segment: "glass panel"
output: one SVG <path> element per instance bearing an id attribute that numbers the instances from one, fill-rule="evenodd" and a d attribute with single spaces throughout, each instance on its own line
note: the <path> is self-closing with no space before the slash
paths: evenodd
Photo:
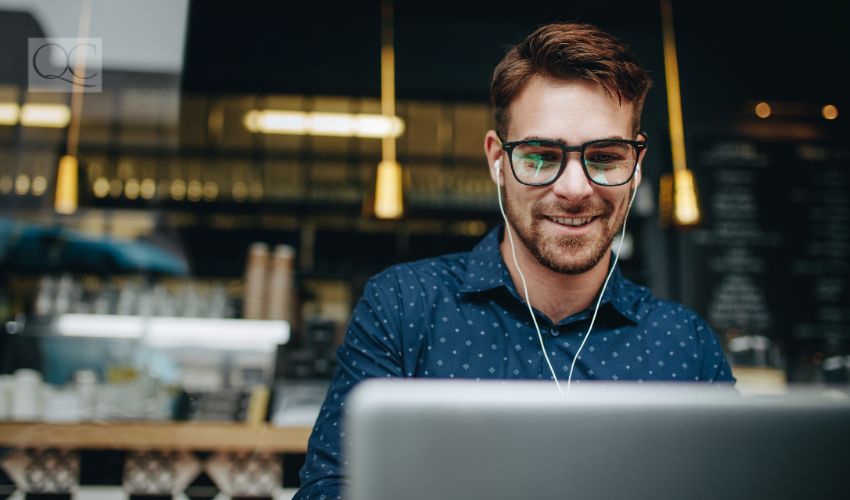
<path id="1" fill-rule="evenodd" d="M 441 117 L 441 112 L 439 103 L 421 102 L 416 102 L 406 105 L 407 117 L 406 130 L 399 142 L 407 144 L 409 153 L 413 155 L 431 155 L 436 156 L 440 154 L 439 143 L 439 124 Z"/>
<path id="2" fill-rule="evenodd" d="M 467 158 L 480 158 L 483 146 L 483 138 L 490 127 L 491 123 L 489 107 L 485 104 L 456 104 L 453 108 L 453 153 L 456 157 Z"/>

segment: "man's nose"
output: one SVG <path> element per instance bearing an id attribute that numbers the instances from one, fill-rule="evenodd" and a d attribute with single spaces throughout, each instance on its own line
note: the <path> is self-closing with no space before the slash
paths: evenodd
<path id="1" fill-rule="evenodd" d="M 576 201 L 584 199 L 592 195 L 593 189 L 590 181 L 586 176 L 580 160 L 579 153 L 570 153 L 567 158 L 567 162 L 565 169 L 561 175 L 553 184 L 552 188 L 555 194 L 570 201 Z"/>

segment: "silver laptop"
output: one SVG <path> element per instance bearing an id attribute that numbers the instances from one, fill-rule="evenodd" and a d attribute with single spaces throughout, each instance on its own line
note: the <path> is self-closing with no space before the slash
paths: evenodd
<path id="1" fill-rule="evenodd" d="M 372 380 L 357 386 L 347 404 L 345 452 L 350 461 L 348 500 L 395 500 L 656 499 L 850 498 L 850 402 L 845 395 L 810 392 L 770 397 L 740 397 L 736 391 L 693 385 L 655 386 L 574 384 L 570 396 L 562 398 L 553 383 L 398 380 Z"/>

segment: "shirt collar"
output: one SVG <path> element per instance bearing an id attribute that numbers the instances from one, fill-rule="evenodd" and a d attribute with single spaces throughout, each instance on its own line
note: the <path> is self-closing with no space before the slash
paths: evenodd
<path id="1" fill-rule="evenodd" d="M 488 292 L 500 288 L 505 288 L 514 299 L 521 300 L 520 296 L 509 274 L 501 254 L 499 245 L 502 238 L 504 225 L 500 225 L 489 232 L 468 254 L 467 269 L 460 288 L 460 292 L 468 294 Z M 619 267 L 612 274 L 604 293 L 600 310 L 607 304 L 622 316 L 634 323 L 638 323 L 640 319 L 637 307 L 642 297 L 647 293 L 647 289 L 636 285 L 623 277 Z M 578 313 L 583 315 L 586 311 Z"/>
<path id="2" fill-rule="evenodd" d="M 468 254 L 467 270 L 460 287 L 460 293 L 475 293 L 488 291 L 500 287 L 513 288 L 513 284 L 501 255 L 499 247 L 502 236 L 503 226 L 498 226 L 489 232 Z"/>

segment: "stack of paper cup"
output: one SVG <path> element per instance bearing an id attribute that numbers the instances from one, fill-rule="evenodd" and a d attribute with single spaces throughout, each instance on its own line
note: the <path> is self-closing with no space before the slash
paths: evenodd
<path id="1" fill-rule="evenodd" d="M 13 394 L 14 380 L 12 376 L 4 375 L 0 377 L 0 420 L 5 420 L 11 417 L 12 398 Z"/>
<path id="2" fill-rule="evenodd" d="M 12 418 L 16 420 L 39 420 L 42 418 L 44 409 L 44 389 L 41 375 L 37 371 L 29 369 L 19 369 L 14 373 L 12 404 L 11 410 Z"/>
<path id="3" fill-rule="evenodd" d="M 81 370 L 76 372 L 74 377 L 76 392 L 80 413 L 79 415 L 81 420 L 90 420 L 96 418 L 97 396 L 97 374 L 92 370 Z"/>
<path id="4" fill-rule="evenodd" d="M 257 242 L 252 244 L 250 248 L 246 265 L 245 281 L 245 285 L 243 300 L 243 317 L 246 319 L 263 319 L 265 315 L 266 301 L 267 271 L 269 257 L 268 254 L 268 246 L 264 243 Z"/>
<path id="5" fill-rule="evenodd" d="M 287 245 L 277 245 L 272 258 L 269 276 L 267 310 L 267 319 L 288 321 L 292 325 L 295 319 L 294 272 L 295 249 Z"/>

